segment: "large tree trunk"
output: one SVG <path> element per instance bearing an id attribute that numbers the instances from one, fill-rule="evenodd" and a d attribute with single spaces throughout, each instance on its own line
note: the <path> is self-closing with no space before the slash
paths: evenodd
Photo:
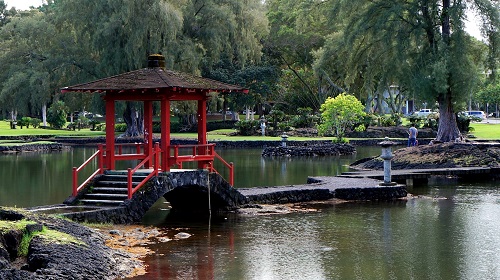
<path id="1" fill-rule="evenodd" d="M 448 90 L 443 94 L 439 94 L 438 100 L 439 106 L 439 112 L 440 114 L 439 119 L 438 132 L 436 138 L 437 141 L 446 142 L 455 141 L 456 139 L 460 139 L 461 134 L 458 127 L 455 114 L 453 109 L 451 87 L 451 83 L 450 76 L 448 76 Z M 443 6 L 441 27 L 442 27 L 442 38 L 446 46 L 449 47 L 450 43 L 450 36 L 451 32 L 449 11 L 450 7 L 450 0 L 443 0 L 442 2 Z M 451 76 L 451 73 L 447 74 Z"/>
<path id="2" fill-rule="evenodd" d="M 143 134 L 143 115 L 140 111 L 135 108 L 132 108 L 132 106 L 131 102 L 126 102 L 126 108 L 123 114 L 123 118 L 127 126 L 126 132 L 122 135 L 128 137 L 134 137 L 139 136 Z"/>
<path id="3" fill-rule="evenodd" d="M 45 127 L 47 127 L 47 106 L 48 105 L 44 104 L 42 106 L 42 125 Z"/>
<path id="4" fill-rule="evenodd" d="M 439 102 L 439 121 L 438 130 L 436 138 L 437 141 L 446 142 L 455 141 L 456 139 L 460 139 L 461 135 L 457 124 L 456 117 L 453 109 L 452 102 L 451 93 L 449 89 L 446 94 L 440 95 L 438 102 Z"/>

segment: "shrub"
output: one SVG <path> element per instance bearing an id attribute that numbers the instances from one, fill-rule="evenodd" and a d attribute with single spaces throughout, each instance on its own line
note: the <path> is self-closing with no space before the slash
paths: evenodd
<path id="1" fill-rule="evenodd" d="M 88 123 L 91 127 L 90 130 L 93 131 L 94 131 L 96 130 L 96 126 L 100 124 L 100 121 L 93 119 L 91 121 L 90 119 Z"/>
<path id="2" fill-rule="evenodd" d="M 31 118 L 30 123 L 33 127 L 34 128 L 38 128 L 40 126 L 41 122 L 41 120 L 37 118 Z"/>
<path id="3" fill-rule="evenodd" d="M 313 127 L 317 124 L 319 120 L 319 116 L 312 114 L 312 109 L 308 107 L 306 108 L 299 108 L 297 111 L 298 115 L 294 115 L 290 120 L 290 126 L 298 128 L 311 128 Z"/>
<path id="4" fill-rule="evenodd" d="M 366 130 L 366 128 L 364 124 L 362 124 L 358 125 L 357 127 L 355 127 L 354 131 L 358 132 L 362 132 Z"/>
<path id="5" fill-rule="evenodd" d="M 361 121 L 365 115 L 364 111 L 364 107 L 360 101 L 355 96 L 343 93 L 334 98 L 328 97 L 326 101 L 321 106 L 321 116 L 322 122 L 318 127 L 318 132 L 323 135 L 329 131 L 333 131 L 334 135 L 340 140 L 343 138 L 347 129 L 353 129 L 357 123 Z"/>
<path id="6" fill-rule="evenodd" d="M 439 114 L 435 113 L 434 113 L 427 115 L 428 116 L 423 119 L 423 127 L 430 128 L 434 130 L 436 130 L 438 129 L 439 119 Z"/>
<path id="7" fill-rule="evenodd" d="M 31 118 L 29 117 L 22 117 L 18 122 L 17 120 L 17 124 L 22 130 L 23 126 L 26 126 L 26 128 L 30 128 L 29 127 L 31 120 Z"/>
<path id="8" fill-rule="evenodd" d="M 247 136 L 253 135 L 257 133 L 257 131 L 260 127 L 260 122 L 257 120 L 241 120 L 243 121 L 238 121 L 235 125 L 240 135 Z"/>
<path id="9" fill-rule="evenodd" d="M 457 115 L 457 124 L 460 131 L 460 132 L 465 133 L 471 132 L 473 129 L 474 128 L 470 127 L 470 123 L 473 121 L 478 121 L 474 118 L 478 118 L 476 117 L 470 116 L 460 113 L 458 114 Z"/>
<path id="10" fill-rule="evenodd" d="M 408 117 L 408 121 L 417 128 L 423 127 L 422 126 L 424 119 L 426 119 L 426 117 L 422 117 L 415 114 L 413 114 Z"/>
<path id="11" fill-rule="evenodd" d="M 119 124 L 115 124 L 115 132 L 125 132 L 127 128 L 127 127 L 126 123 L 117 123 Z"/>
<path id="12" fill-rule="evenodd" d="M 68 110 L 68 108 L 61 100 L 55 102 L 49 107 L 48 111 L 47 120 L 52 127 L 60 129 L 61 128 L 66 124 L 66 118 Z"/>

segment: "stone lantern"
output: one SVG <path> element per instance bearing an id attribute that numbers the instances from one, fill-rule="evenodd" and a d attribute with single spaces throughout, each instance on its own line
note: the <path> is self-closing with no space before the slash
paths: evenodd
<path id="1" fill-rule="evenodd" d="M 388 137 L 385 137 L 384 141 L 378 143 L 382 148 L 382 152 L 381 157 L 384 161 L 384 182 L 380 184 L 386 186 L 392 186 L 397 184 L 393 182 L 391 182 L 391 160 L 393 157 L 392 153 L 392 149 L 391 147 L 397 143 L 390 141 Z"/>
<path id="2" fill-rule="evenodd" d="M 266 120 L 263 115 L 260 120 L 260 124 L 261 132 L 262 136 L 265 136 L 266 122 Z"/>
<path id="3" fill-rule="evenodd" d="M 281 145 L 282 147 L 286 147 L 287 143 L 286 144 L 288 136 L 286 133 L 283 133 L 281 136 Z"/>

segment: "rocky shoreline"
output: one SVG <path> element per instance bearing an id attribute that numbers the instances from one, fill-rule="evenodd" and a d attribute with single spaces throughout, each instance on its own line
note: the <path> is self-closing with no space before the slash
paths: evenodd
<path id="1" fill-rule="evenodd" d="M 394 150 L 391 162 L 391 168 L 395 170 L 400 169 L 418 169 L 441 168 L 468 167 L 481 166 L 496 167 L 500 166 L 500 145 L 497 143 L 486 143 L 471 142 L 467 143 L 444 143 L 429 145 L 422 145 Z M 359 160 L 351 164 L 350 167 L 362 170 L 383 170 L 383 159 L 378 156 L 377 157 L 367 158 Z"/>
<path id="2" fill-rule="evenodd" d="M 98 231 L 74 222 L 41 214 L 33 214 L 25 210 L 5 208 L 0 208 L 0 279 L 118 279 L 132 275 L 142 268 L 142 263 L 137 259 L 137 255 L 121 250 L 112 248 L 106 245 L 106 241 L 111 239 Z"/>
<path id="3" fill-rule="evenodd" d="M 0 146 L 0 152 L 5 153 L 9 153 L 30 152 L 44 152 L 61 151 L 65 149 L 68 149 L 69 147 L 61 143 L 57 143 L 53 142 L 55 143 L 38 143 L 22 144 L 18 144 L 6 145 Z"/>
<path id="4" fill-rule="evenodd" d="M 268 147 L 263 149 L 262 156 L 265 157 L 288 157 L 311 156 L 329 156 L 348 155 L 353 154 L 357 151 L 354 146 L 349 144 L 336 144 L 330 143 L 328 144 L 311 145 L 297 146 L 290 146 Z"/>

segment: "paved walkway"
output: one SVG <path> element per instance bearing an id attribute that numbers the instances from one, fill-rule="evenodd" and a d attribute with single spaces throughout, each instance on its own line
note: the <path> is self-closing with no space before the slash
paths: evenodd
<path id="1" fill-rule="evenodd" d="M 317 182 L 315 183 L 296 185 L 265 187 L 241 188 L 236 189 L 241 193 L 246 196 L 266 194 L 271 193 L 286 192 L 298 190 L 308 190 L 327 189 L 332 192 L 340 188 L 369 188 L 378 187 L 381 182 L 381 180 L 366 178 L 350 178 L 342 177 L 324 176 L 319 177 L 309 177 L 308 181 Z"/>

